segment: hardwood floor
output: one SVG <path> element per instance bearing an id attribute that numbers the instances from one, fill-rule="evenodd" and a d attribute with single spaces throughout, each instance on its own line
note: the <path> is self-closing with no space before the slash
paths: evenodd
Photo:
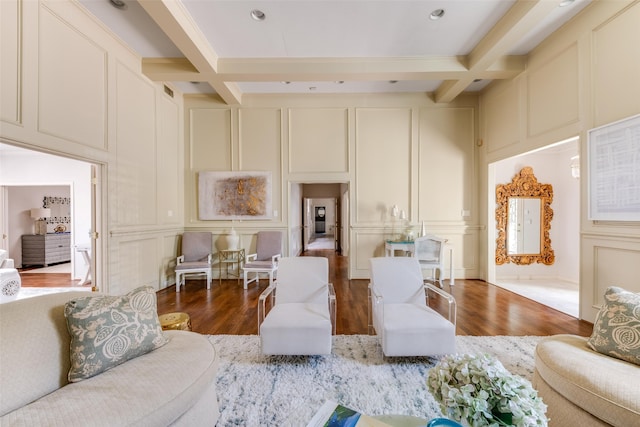
<path id="1" fill-rule="evenodd" d="M 550 335 L 563 333 L 590 336 L 593 325 L 503 289 L 479 280 L 457 280 L 452 290 L 446 282 L 443 288 L 453 294 L 457 302 L 457 334 L 482 336 L 503 335 Z M 159 314 L 177 311 L 186 312 L 190 315 L 193 331 L 205 334 L 236 334 L 240 335 L 257 334 L 257 303 L 259 295 L 268 284 L 268 280 L 261 280 L 259 287 L 252 283 L 246 291 L 236 280 L 213 281 L 211 289 L 207 290 L 204 280 L 187 280 L 185 288 L 176 294 L 175 285 L 157 292 Z M 337 334 L 367 334 L 367 290 L 368 280 L 347 280 L 347 258 L 337 255 L 331 250 L 306 251 L 302 256 L 323 256 L 329 258 L 330 270 L 330 280 L 335 287 L 337 303 Z M 440 300 L 432 298 L 432 306 L 438 307 Z"/>

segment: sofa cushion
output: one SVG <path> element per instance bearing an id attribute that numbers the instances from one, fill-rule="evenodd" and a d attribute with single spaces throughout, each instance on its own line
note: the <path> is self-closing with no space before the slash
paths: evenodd
<path id="1" fill-rule="evenodd" d="M 151 286 L 142 286 L 123 296 L 98 295 L 81 297 L 68 301 L 65 305 L 65 315 L 71 340 L 70 351 L 71 365 L 68 376 L 69 382 L 77 382 L 105 371 L 126 361 L 142 355 L 160 347 L 168 342 L 163 334 L 157 313 L 156 293 Z"/>
<path id="2" fill-rule="evenodd" d="M 218 364 L 215 349 L 206 336 L 186 331 L 165 331 L 170 341 L 164 346 L 83 381 L 72 383 L 13 412 L 0 419 L 0 425 L 85 427 L 137 426 L 169 426 L 176 421 L 199 400 L 215 381 Z M 215 425 L 215 418 L 208 420 L 199 420 L 201 425 Z M 218 403 L 213 399 L 208 405 L 215 408 Z"/>
<path id="3" fill-rule="evenodd" d="M 557 335 L 541 339 L 536 347 L 535 354 L 535 372 L 554 390 L 572 403 L 612 426 L 626 426 L 637 425 L 640 415 L 640 403 L 638 385 L 634 380 L 640 373 L 640 367 L 624 361 L 601 354 L 589 348 L 587 338 L 571 335 Z M 546 395 L 541 395 L 546 404 Z"/>
<path id="4" fill-rule="evenodd" d="M 597 315 L 592 334 L 588 341 L 589 346 L 600 353 L 640 365 L 640 294 L 630 292 L 618 287 L 609 287 L 606 291 L 604 297 L 605 301 Z"/>

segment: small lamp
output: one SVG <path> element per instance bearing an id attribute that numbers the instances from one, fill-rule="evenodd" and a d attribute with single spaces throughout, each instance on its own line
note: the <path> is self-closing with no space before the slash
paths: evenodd
<path id="1" fill-rule="evenodd" d="M 35 234 L 42 235 L 47 234 L 47 228 L 45 218 L 51 217 L 51 209 L 47 208 L 32 208 L 30 211 L 30 215 L 35 221 Z"/>

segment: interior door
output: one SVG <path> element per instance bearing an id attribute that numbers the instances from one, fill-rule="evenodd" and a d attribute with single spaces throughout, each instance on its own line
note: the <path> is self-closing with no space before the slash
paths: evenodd
<path id="1" fill-rule="evenodd" d="M 312 199 L 308 198 L 303 198 L 303 212 L 302 216 L 303 220 L 303 251 L 308 250 L 308 246 L 310 241 L 312 230 L 314 226 L 314 215 L 312 203 Z"/>
<path id="2" fill-rule="evenodd" d="M 335 216 L 334 235 L 334 249 L 339 255 L 342 251 L 341 244 L 342 217 L 342 213 L 340 199 L 339 197 L 335 199 L 335 211 L 334 218 Z"/>

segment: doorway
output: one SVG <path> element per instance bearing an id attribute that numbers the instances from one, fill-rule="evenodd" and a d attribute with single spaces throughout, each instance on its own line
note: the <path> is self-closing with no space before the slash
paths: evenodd
<path id="1" fill-rule="evenodd" d="M 347 224 L 348 188 L 347 183 L 335 183 L 323 184 L 305 183 L 301 185 L 302 205 L 302 246 L 303 251 L 314 250 L 331 250 L 338 254 L 344 254 L 348 246 L 346 233 L 343 224 Z"/>
<path id="2" fill-rule="evenodd" d="M 527 265 L 504 264 L 499 266 L 495 264 L 495 255 L 497 232 L 496 227 L 488 227 L 488 282 L 573 316 L 579 319 L 580 193 L 580 177 L 575 169 L 579 162 L 579 138 L 575 137 L 537 150 L 490 164 L 488 174 L 488 189 L 495 189 L 496 185 L 509 183 L 515 174 L 524 166 L 532 167 L 538 182 L 551 184 L 553 188 L 553 199 L 551 206 L 553 213 L 549 235 L 555 256 L 554 265 L 535 264 Z M 490 190 L 488 196 L 488 218 L 494 219 L 496 203 L 495 191 Z"/>
<path id="3" fill-rule="evenodd" d="M 96 172 L 101 167 L 88 162 L 6 144 L 0 144 L 0 161 L 3 165 L 0 175 L 0 192 L 3 202 L 0 206 L 0 225 L 2 233 L 2 247 L 8 249 L 15 262 L 17 267 L 23 267 L 22 256 L 22 235 L 34 235 L 34 222 L 29 213 L 31 208 L 42 207 L 43 199 L 51 201 L 52 217 L 47 219 L 47 235 L 68 234 L 68 253 L 64 258 L 64 262 L 36 266 L 41 271 L 36 273 L 33 265 L 29 267 L 33 278 L 39 275 L 35 286 L 44 288 L 57 287 L 74 288 L 80 284 L 87 285 L 87 278 L 91 278 L 92 286 L 95 287 L 96 257 L 92 257 L 88 260 L 78 248 L 82 248 L 89 253 L 96 253 L 94 237 L 97 223 L 97 185 Z M 66 214 L 62 215 L 53 208 L 59 204 L 67 201 Z M 22 274 L 24 287 L 29 287 L 30 278 Z"/>

